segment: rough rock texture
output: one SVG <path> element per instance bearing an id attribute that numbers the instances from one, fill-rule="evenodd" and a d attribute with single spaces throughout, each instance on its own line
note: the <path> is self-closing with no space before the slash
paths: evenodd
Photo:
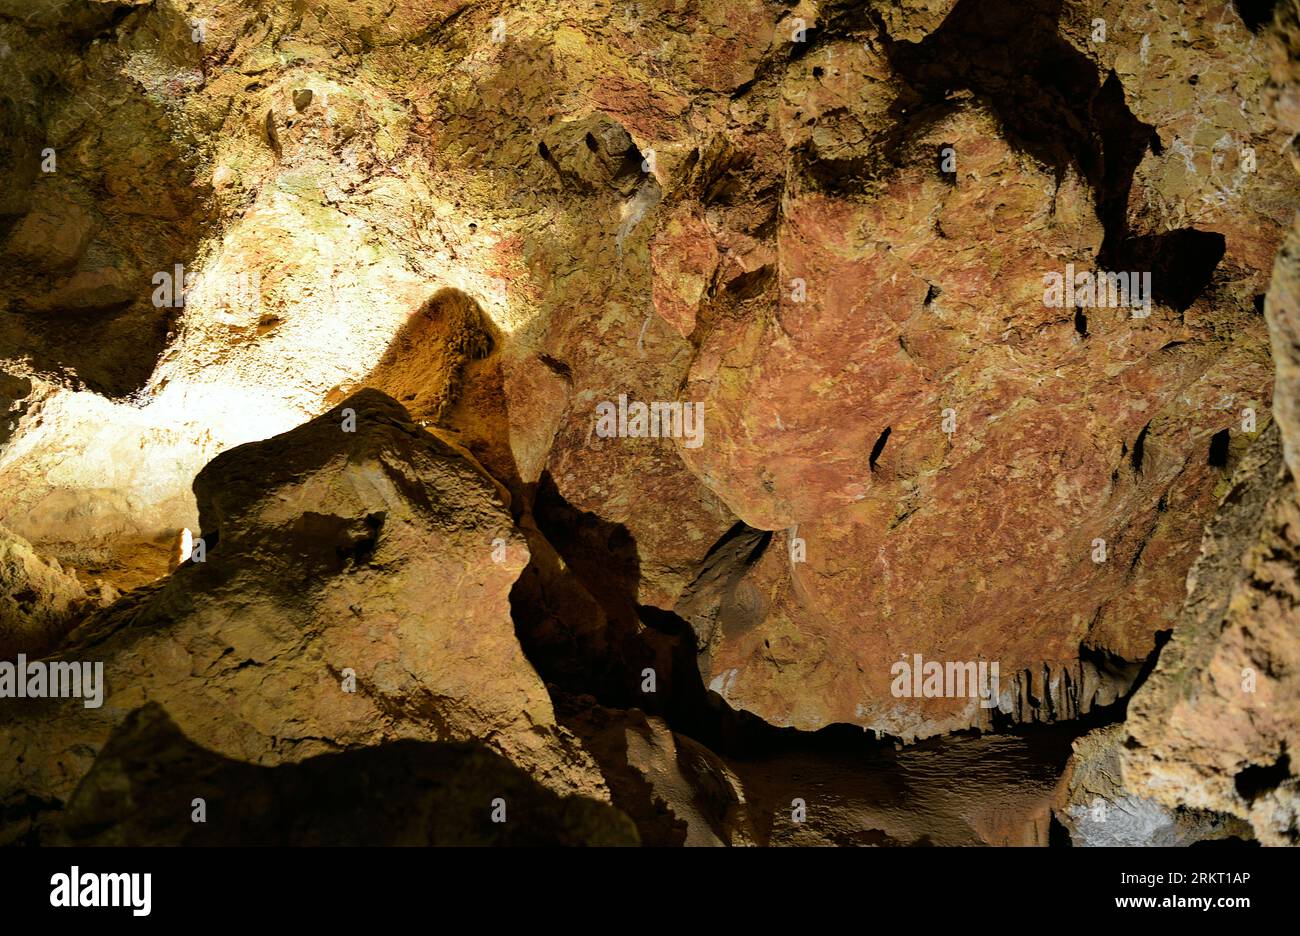
<path id="1" fill-rule="evenodd" d="M 202 128 L 176 125 L 163 95 L 146 88 L 130 72 L 131 49 L 98 40 L 131 5 L 123 2 L 63 3 L 68 17 L 53 15 L 56 4 L 43 4 L 49 18 L 27 9 L 9 11 L 0 22 L 0 46 L 5 64 L 3 121 L 6 129 L 0 159 L 7 181 L 0 207 L 0 340 L 6 359 L 22 361 L 30 372 L 115 397 L 126 396 L 146 385 L 180 309 L 154 305 L 150 281 L 165 257 L 185 262 L 212 228 L 203 185 L 196 185 L 186 153 Z M 176 78 L 181 83 L 193 83 L 194 73 Z"/>
<path id="2" fill-rule="evenodd" d="M 65 296 L 130 294 L 128 315 L 177 320 L 173 338 L 149 379 L 77 389 L 71 357 L 13 342 L 28 373 L 54 382 L 41 413 L 0 456 L 5 522 L 50 556 L 129 586 L 163 572 L 180 528 L 195 525 L 187 480 L 221 449 L 287 429 L 368 382 L 413 405 L 418 419 L 443 423 L 517 496 L 537 486 L 598 524 L 584 542 L 626 558 L 608 585 L 631 615 L 646 607 L 692 617 L 705 685 L 721 682 L 730 705 L 805 730 L 843 721 L 909 737 L 989 723 L 989 711 L 959 699 L 892 699 L 889 666 L 901 654 L 1001 662 L 1001 716 L 1022 722 L 1069 717 L 1116 698 L 1170 619 L 1224 466 L 1207 463 L 1211 438 L 1268 404 L 1270 367 L 1255 303 L 1296 186 L 1261 115 L 1262 44 L 1225 3 L 1170 16 L 1133 3 L 913 3 L 876 8 L 701 4 L 688 9 L 520 6 L 502 19 L 479 4 L 397 4 L 388 12 L 333 0 L 290 10 L 244 3 L 108 4 L 113 20 L 85 21 L 97 52 L 75 69 L 60 58 L 59 11 L 3 24 L 33 63 L 66 75 L 72 93 L 41 101 L 65 169 L 41 175 L 38 199 L 13 206 L 15 250 L 49 229 L 64 233 L 40 252 L 79 266 Z M 132 263 L 69 260 L 147 193 L 124 187 L 91 218 L 76 193 L 94 176 L 135 178 L 136 160 L 92 113 L 66 118 L 85 84 L 107 82 L 172 129 L 154 159 L 188 158 L 144 174 L 189 226 L 168 229 L 188 245 L 134 237 Z M 1119 309 L 1063 310 L 1042 305 L 1042 275 L 1065 265 L 1154 271 L 1156 302 L 1148 320 Z M 729 595 L 700 595 L 707 558 L 737 524 L 806 543 L 806 563 L 767 556 L 746 574 L 746 626 L 715 626 Z M 704 441 L 592 437 L 597 403 L 627 398 L 704 403 Z M 182 311 L 141 305 L 177 261 L 197 275 Z M 12 118 L 35 135 L 36 123 L 27 86 Z M 1259 158 L 1249 174 L 1228 156 L 1249 143 Z M 1085 27 L 1098 15 L 1111 25 L 1102 44 Z M 1106 563 L 1089 558 L 1097 537 L 1109 543 Z M 185 210 L 181 196 L 205 195 L 203 212 Z M 1183 83 L 1187 55 L 1204 82 Z M 256 274 L 252 296 L 230 287 Z"/>
<path id="3" fill-rule="evenodd" d="M 132 713 L 114 733 L 69 802 L 52 840 L 56 844 L 108 846 L 132 845 L 281 846 L 387 845 L 420 846 L 637 845 L 638 839 L 633 823 L 607 804 L 576 796 L 560 797 L 481 744 L 469 742 L 426 743 L 407 741 L 345 753 L 319 755 L 294 764 L 260 767 L 222 757 L 192 744 L 157 705 L 149 704 Z"/>
<path id="4" fill-rule="evenodd" d="M 276 790 L 293 765 L 408 741 L 479 740 L 553 791 L 616 801 L 649 844 L 1044 844 L 1069 740 L 1132 705 L 1123 789 L 1135 797 L 1134 841 L 1186 807 L 1247 819 L 1261 842 L 1287 841 L 1294 811 L 1293 485 L 1272 469 L 1277 438 L 1294 477 L 1300 466 L 1300 333 L 1291 216 L 1298 202 L 1295 3 L 1286 0 L 1270 76 L 1268 23 L 1228 0 L 720 0 L 495 4 L 470 0 L 0 0 L 0 313 L 0 522 L 22 541 L 22 576 L 52 598 L 20 618 L 34 649 L 74 621 L 72 597 L 102 581 L 128 594 L 84 623 L 58 653 L 106 660 L 108 703 L 0 703 L 0 797 L 19 818 L 0 838 L 40 837 L 130 713 L 157 702 L 209 769 Z M 1151 275 L 1151 308 L 1044 302 L 1044 276 L 1073 269 Z M 598 434 L 598 408 L 620 402 L 700 405 L 699 435 Z M 894 664 L 927 661 L 1001 667 L 993 695 L 897 692 Z M 97 784 L 132 776 L 130 743 L 180 745 L 157 720 L 125 728 Z M 1072 777 L 1110 776 L 1111 746 L 1083 744 Z M 1245 666 L 1261 680 L 1249 701 L 1230 689 Z M 0 593 L 0 611 L 27 605 L 22 582 Z M 177 564 L 189 535 L 202 538 L 205 560 Z"/>
<path id="5" fill-rule="evenodd" d="M 1131 789 L 1147 791 L 1162 802 L 1250 817 L 1252 796 L 1263 796 L 1261 819 L 1269 796 L 1245 785 L 1251 764 L 1269 767 L 1281 759 L 1293 735 L 1297 700 L 1287 678 L 1294 623 L 1285 590 L 1293 574 L 1287 568 L 1294 554 L 1286 536 L 1296 503 L 1289 474 L 1284 469 L 1276 433 L 1270 433 L 1247 457 L 1206 536 L 1200 557 L 1188 578 L 1189 594 L 1183 613 L 1149 680 L 1133 698 L 1125 725 L 1133 741 L 1125 755 L 1125 782 Z M 1261 840 L 1276 843 L 1265 823 L 1256 823 Z M 1236 779 L 1247 770 L 1242 786 Z"/>
<path id="6" fill-rule="evenodd" d="M 1068 832 L 1073 845 L 1079 847 L 1175 847 L 1228 839 L 1247 840 L 1254 838 L 1249 824 L 1238 818 L 1189 808 L 1181 804 L 1168 808 L 1150 797 L 1134 794 L 1125 782 L 1123 768 L 1123 746 L 1127 738 L 1126 725 L 1112 725 L 1081 737 L 1074 743 L 1074 753 L 1061 782 L 1060 801 L 1054 806 L 1053 815 Z"/>
<path id="7" fill-rule="evenodd" d="M 1291 766 L 1289 753 L 1299 741 L 1300 691 L 1295 675 L 1300 659 L 1296 644 L 1296 571 L 1300 566 L 1300 510 L 1293 481 L 1276 441 L 1259 453 L 1260 441 L 1227 496 L 1188 579 L 1189 599 L 1151 677 L 1133 698 L 1126 723 L 1130 737 L 1125 755 L 1125 782 L 1133 789 L 1145 791 L 1164 804 L 1210 810 L 1249 819 L 1259 841 L 1270 845 L 1300 843 L 1300 782 Z"/>
<path id="8" fill-rule="evenodd" d="M 581 736 L 608 779 L 613 803 L 634 819 L 646 845 L 815 846 L 1011 845 L 1044 847 L 1049 842 L 1054 791 L 1070 750 L 1071 734 L 1056 727 L 1035 727 L 1023 736 L 957 737 L 894 748 L 846 727 L 812 735 L 785 730 L 742 728 L 731 739 L 710 737 L 712 748 L 727 751 L 724 757 L 635 709 L 617 712 L 594 705 L 589 698 L 556 700 L 562 722 Z"/>
<path id="9" fill-rule="evenodd" d="M 60 659 L 103 661 L 108 687 L 103 708 L 85 709 L 80 699 L 7 701 L 0 759 L 10 800 L 65 801 L 115 727 L 140 704 L 158 702 L 190 740 L 217 754 L 265 766 L 399 739 L 444 740 L 481 739 L 554 789 L 603 797 L 604 781 L 576 740 L 556 725 L 547 691 L 518 645 L 510 615 L 508 592 L 528 558 L 522 538 L 514 531 L 502 492 L 467 455 L 411 423 L 398 403 L 369 389 L 347 399 L 342 406 L 284 435 L 222 453 L 195 479 L 205 557 L 187 562 L 159 586 L 139 590 L 82 625 L 59 651 Z M 510 544 L 495 561 L 493 539 Z"/>
<path id="10" fill-rule="evenodd" d="M 1265 281 L 1259 265 L 1240 273 L 1190 251 L 1175 260 L 1113 208 L 1117 200 L 1165 236 L 1168 222 L 1152 220 L 1130 164 L 1153 142 L 1114 84 L 1054 34 L 1053 5 L 962 4 L 921 43 L 827 41 L 788 69 L 777 115 L 791 159 L 773 247 L 778 283 L 754 312 L 704 335 L 687 387 L 714 414 L 712 442 L 683 456 L 751 527 L 787 531 L 748 575 L 758 608 L 744 625 L 700 629 L 706 677 L 733 705 L 805 730 L 841 720 L 909 737 L 991 722 L 973 700 L 890 698 L 890 662 L 919 653 L 933 660 L 998 660 L 1003 675 L 999 713 L 1017 721 L 1073 717 L 1126 692 L 1133 671 L 1176 612 L 1184 575 L 1223 474 L 1210 455 L 1212 436 L 1235 427 L 1240 408 L 1267 406 L 1269 366 L 1251 296 Z M 1154 269 L 1156 305 L 1150 319 L 1134 320 L 1123 309 L 1055 309 L 1042 304 L 1043 272 L 1069 263 L 1086 267 L 1095 256 L 1112 269 Z M 1280 239 L 1280 196 L 1260 199 L 1266 209 L 1217 237 L 1245 256 L 1262 236 L 1266 257 Z M 1258 172 L 1267 190 L 1294 195 L 1294 183 L 1267 159 Z M 1249 35 L 1240 25 L 1228 28 L 1234 56 L 1249 54 Z M 937 156 L 947 145 L 957 154 L 954 174 L 936 171 Z M 1001 39 L 1017 22 L 1031 36 L 1004 50 Z M 1188 272 L 1194 264 L 1204 290 L 1180 297 Z M 807 562 L 791 562 L 788 547 L 796 538 L 806 545 Z M 1263 66 L 1254 84 L 1233 90 L 1242 103 L 1262 85 Z M 1090 556 L 1099 537 L 1109 546 L 1105 563 Z M 1114 45 L 1139 38 L 1116 27 Z M 943 413 L 953 413 L 954 432 L 943 432 Z M 875 94 L 853 94 L 865 77 Z"/>
<path id="11" fill-rule="evenodd" d="M 1125 784 L 1167 805 L 1210 810 L 1248 820 L 1256 837 L 1266 845 L 1300 844 L 1300 775 L 1290 758 L 1300 741 L 1300 653 L 1297 642 L 1297 571 L 1300 567 L 1300 504 L 1295 483 L 1300 437 L 1296 416 L 1300 390 L 1295 378 L 1300 300 L 1296 229 L 1294 225 L 1277 257 L 1265 307 L 1277 371 L 1274 407 L 1280 439 L 1261 439 L 1244 462 L 1207 533 L 1200 558 L 1189 576 L 1187 604 L 1151 678 L 1131 702 L 1124 759 Z M 1279 8 L 1270 94 L 1279 125 L 1291 132 L 1300 131 L 1295 64 L 1300 53 L 1300 9 L 1292 2 Z"/>
<path id="12" fill-rule="evenodd" d="M 736 846 L 756 844 L 741 781 L 722 759 L 699 743 L 672 731 L 662 719 L 648 716 L 636 709 L 617 711 L 598 707 L 592 699 L 575 700 L 566 723 L 579 733 L 610 783 L 612 801 L 635 820 L 645 845 L 653 846 Z"/>
<path id="13" fill-rule="evenodd" d="M 74 576 L 64 571 L 57 562 L 47 560 L 35 553 L 27 542 L 0 527 L 0 659 L 14 659 L 19 652 L 35 657 L 51 651 L 97 603 Z M 110 590 L 101 593 L 101 603 L 106 604 L 116 595 Z"/>

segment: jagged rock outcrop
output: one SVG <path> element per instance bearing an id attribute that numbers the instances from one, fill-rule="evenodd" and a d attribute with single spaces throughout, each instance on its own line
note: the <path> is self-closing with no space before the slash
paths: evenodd
<path id="1" fill-rule="evenodd" d="M 556 725 L 548 693 L 515 638 L 509 603 L 510 589 L 529 557 L 507 509 L 505 493 L 462 451 L 411 423 L 401 406 L 377 391 L 366 389 L 317 419 L 281 436 L 228 451 L 209 463 L 194 482 L 201 520 L 194 556 L 161 584 L 136 591 L 81 626 L 59 650 L 58 659 L 103 661 L 107 691 L 101 708 L 85 708 L 79 699 L 6 699 L 0 764 L 9 801 L 65 802 L 116 726 L 141 704 L 158 702 L 192 742 L 219 755 L 266 766 L 398 740 L 482 740 L 556 791 L 607 797 L 599 771 L 574 737 Z"/>
<path id="2" fill-rule="evenodd" d="M 40 837 L 130 714 L 157 702 L 212 771 L 272 789 L 303 764 L 402 741 L 479 740 L 553 791 L 615 799 L 650 844 L 1046 844 L 1053 788 L 1082 715 L 1116 719 L 1135 684 L 1119 797 L 1138 797 L 1133 829 L 1192 807 L 1248 821 L 1261 842 L 1285 842 L 1294 827 L 1293 483 L 1274 472 L 1274 451 L 1300 471 L 1300 338 L 1291 216 L 1297 204 L 1296 4 L 1282 2 L 1282 49 L 1267 73 L 1268 22 L 1228 0 L 933 0 L 576 4 L 218 0 L 0 0 L 0 223 L 0 521 L 21 540 L 0 590 L 0 624 L 42 653 L 77 619 L 96 578 L 128 594 L 75 631 L 59 658 L 103 657 L 110 689 L 102 710 L 61 702 L 0 703 L 0 795 L 21 816 L 11 838 Z M 1089 792 L 1115 758 L 1112 742 L 1081 744 L 1069 796 Z M 1109 270 L 1108 292 L 1047 301 L 1045 277 Z M 131 723 L 111 757 L 124 763 L 169 728 Z M 106 763 L 78 801 L 93 821 L 92 801 L 134 768 Z M 766 765 L 731 734 L 759 723 L 765 751 L 793 745 Z M 1245 668 L 1260 678 L 1251 700 L 1232 688 Z M 557 718 L 551 694 L 588 704 Z M 177 566 L 189 531 L 205 552 Z M 828 754 L 821 730 L 855 739 Z M 1017 726 L 1027 735 L 950 737 Z M 665 420 L 638 426 L 638 405 Z"/>
<path id="3" fill-rule="evenodd" d="M 1288 752 L 1294 742 L 1300 703 L 1292 673 L 1297 663 L 1292 592 L 1299 555 L 1292 540 L 1298 514 L 1294 486 L 1283 461 L 1279 433 L 1272 431 L 1250 451 L 1208 532 L 1188 581 L 1189 596 L 1171 638 L 1149 678 L 1132 699 L 1124 726 L 1123 781 L 1128 791 L 1169 807 L 1208 811 L 1249 820 L 1256 838 L 1266 845 L 1296 844 L 1296 779 L 1290 774 Z"/>
<path id="4" fill-rule="evenodd" d="M 116 597 L 111 589 L 100 589 L 98 596 L 92 596 L 75 576 L 62 569 L 58 563 L 40 556 L 23 540 L 0 526 L 0 659 L 13 660 L 19 652 L 39 656 L 50 651 L 92 610 Z"/>
<path id="5" fill-rule="evenodd" d="M 1138 794 L 1124 781 L 1123 748 L 1128 736 L 1126 725 L 1118 724 L 1090 732 L 1074 742 L 1074 753 L 1064 775 L 1053 815 L 1067 831 L 1073 845 L 1079 847 L 1175 847 L 1207 842 L 1254 839 L 1249 824 L 1234 816 L 1189 808 L 1181 804 L 1168 806 L 1148 796 Z"/>
<path id="6" fill-rule="evenodd" d="M 1293 227 L 1277 256 L 1265 306 L 1277 376 L 1273 408 L 1279 432 L 1251 449 L 1206 534 L 1200 556 L 1188 579 L 1188 598 L 1171 639 L 1149 679 L 1132 701 L 1127 721 L 1128 737 L 1123 754 L 1125 785 L 1167 806 L 1209 810 L 1249 821 L 1256 839 L 1269 846 L 1300 843 L 1300 775 L 1290 759 L 1300 740 L 1300 692 L 1296 577 L 1300 564 L 1300 505 L 1295 484 L 1298 443 L 1296 416 L 1300 390 L 1295 379 L 1300 298 L 1297 288 L 1297 228 Z M 1280 4 L 1272 59 L 1270 97 L 1279 126 L 1289 133 L 1300 131 L 1300 110 L 1296 106 L 1295 64 L 1300 53 L 1300 8 L 1291 2 Z"/>

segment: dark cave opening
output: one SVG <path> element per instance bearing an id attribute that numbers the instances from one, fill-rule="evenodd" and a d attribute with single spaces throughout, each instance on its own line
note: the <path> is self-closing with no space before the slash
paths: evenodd
<path id="1" fill-rule="evenodd" d="M 1182 313 L 1210 286 L 1215 271 L 1226 252 L 1226 239 L 1222 234 L 1189 228 L 1183 228 L 1163 233 L 1126 238 L 1109 250 L 1102 248 L 1107 258 L 1101 261 L 1108 269 L 1151 273 L 1151 298 Z"/>

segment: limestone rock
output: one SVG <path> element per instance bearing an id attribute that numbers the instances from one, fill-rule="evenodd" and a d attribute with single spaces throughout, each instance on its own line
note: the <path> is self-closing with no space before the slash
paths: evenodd
<path id="1" fill-rule="evenodd" d="M 146 701 L 161 704 L 188 738 L 219 755 L 266 766 L 397 740 L 482 740 L 553 789 L 605 798 L 604 782 L 578 742 L 556 725 L 549 697 L 515 637 L 509 606 L 510 589 L 527 560 L 527 549 L 512 521 L 501 490 L 461 451 L 418 428 L 392 399 L 368 389 L 289 434 L 222 453 L 194 481 L 201 514 L 195 554 L 163 583 L 136 591 L 81 626 L 60 650 L 59 658 L 103 660 L 108 689 L 103 708 L 86 710 L 80 700 L 7 700 L 4 709 L 4 788 L 44 802 L 66 800 L 116 726 Z M 494 541 L 509 544 L 494 560 Z"/>
<path id="2" fill-rule="evenodd" d="M 64 571 L 58 563 L 39 556 L 24 539 L 0 527 L 0 659 L 13 660 L 19 652 L 35 659 L 52 649 L 97 605 L 75 576 Z"/>
<path id="3" fill-rule="evenodd" d="M 1300 520 L 1294 485 L 1283 463 L 1278 431 L 1270 431 L 1249 451 L 1206 534 L 1199 557 L 1188 578 L 1189 594 L 1171 639 L 1146 683 L 1132 700 L 1125 724 L 1129 738 L 1123 751 L 1125 783 L 1129 790 L 1167 806 L 1211 811 L 1247 820 L 1263 845 L 1295 844 L 1297 833 L 1297 779 L 1289 761 L 1300 717 L 1300 688 L 1292 674 L 1297 666 L 1293 593 L 1298 555 L 1293 531 Z"/>
<path id="4" fill-rule="evenodd" d="M 226 758 L 198 746 L 183 735 L 157 704 L 149 704 L 130 714 L 108 742 L 75 793 L 57 827 L 45 832 L 52 843 L 77 845 L 402 846 L 627 846 L 639 843 L 631 822 L 610 805 L 577 796 L 561 797 L 479 742 L 395 742 L 355 751 L 319 755 L 294 763 L 265 768 Z"/>
<path id="5" fill-rule="evenodd" d="M 128 713 L 156 701 L 199 748 L 262 771 L 407 740 L 478 739 L 554 790 L 618 799 L 653 843 L 1042 844 L 1052 839 L 1051 792 L 1076 734 L 1132 704 L 1134 835 L 1192 807 L 1249 821 L 1259 841 L 1285 841 L 1293 796 L 1290 586 L 1292 483 L 1273 474 L 1260 433 L 1278 432 L 1292 477 L 1300 476 L 1300 345 L 1293 222 L 1300 106 L 1296 4 L 1279 3 L 1275 30 L 1257 5 L 1210 0 L 966 0 L 513 4 L 506 10 L 454 0 L 269 4 L 250 0 L 0 0 L 0 376 L 0 520 L 37 555 L 128 593 L 58 651 L 103 655 L 111 688 L 104 710 L 49 703 L 0 708 L 2 796 L 39 816 L 58 811 Z M 619 403 L 700 407 L 697 431 L 596 433 L 598 410 Z M 1130 273 L 1105 301 L 1045 302 L 1046 275 Z M 923 660 L 958 675 L 1001 668 L 985 698 L 975 676 L 932 692 L 894 674 Z M 553 712 L 551 694 L 595 700 L 590 718 Z M 1243 667 L 1262 677 L 1249 703 L 1231 689 Z M 188 536 L 201 538 L 205 560 L 180 562 Z M 341 432 L 349 401 L 358 433 Z"/>
<path id="6" fill-rule="evenodd" d="M 1300 715 L 1300 685 L 1294 675 L 1297 666 L 1295 598 L 1298 505 L 1295 481 L 1300 438 L 1295 339 L 1298 321 L 1296 230 L 1294 224 L 1278 253 L 1264 309 L 1269 327 L 1277 376 L 1273 409 L 1277 424 L 1249 451 L 1208 529 L 1188 580 L 1188 597 L 1173 636 L 1148 681 L 1133 699 L 1127 724 L 1129 737 L 1123 750 L 1126 781 L 1131 788 L 1168 806 L 1212 810 L 1248 821 L 1261 844 L 1294 845 L 1300 838 L 1300 780 L 1291 761 Z M 1293 3 L 1278 8 L 1278 28 L 1271 38 L 1269 103 L 1281 129 L 1293 133 L 1300 129 L 1300 114 L 1294 106 L 1300 21 Z"/>
<path id="7" fill-rule="evenodd" d="M 1234 816 L 1187 808 L 1181 805 L 1167 806 L 1126 786 L 1123 775 L 1123 746 L 1128 736 L 1124 725 L 1113 725 L 1084 735 L 1074 743 L 1074 753 L 1061 782 L 1060 801 L 1053 809 L 1054 816 L 1068 832 L 1075 847 L 1172 847 L 1227 840 L 1250 840 L 1254 837 L 1249 824 Z"/>

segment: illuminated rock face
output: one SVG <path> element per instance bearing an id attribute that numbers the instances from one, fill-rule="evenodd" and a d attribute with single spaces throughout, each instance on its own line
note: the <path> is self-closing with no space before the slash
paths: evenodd
<path id="1" fill-rule="evenodd" d="M 24 788 L 43 801 L 66 799 L 113 728 L 145 701 L 161 704 L 187 738 L 221 755 L 259 764 L 273 764 L 400 739 L 451 740 L 482 739 L 556 791 L 601 797 L 604 783 L 577 741 L 556 725 L 547 691 L 519 647 L 509 612 L 509 592 L 529 553 L 513 525 L 500 489 L 464 454 L 409 422 L 404 410 L 379 392 L 366 389 L 327 414 L 275 439 L 231 449 L 206 466 L 195 481 L 201 532 L 192 559 L 161 584 L 140 591 L 85 622 L 61 651 L 62 658 L 103 660 L 110 690 L 102 707 L 60 706 L 53 699 L 27 711 L 10 707 L 5 756 L 7 788 Z"/>
<path id="2" fill-rule="evenodd" d="M 93 609 L 95 602 L 75 576 L 35 552 L 29 543 L 0 527 L 0 659 L 13 659 L 17 653 L 43 654 L 55 648 L 68 630 Z M 102 598 L 105 603 L 117 596 L 110 589 Z"/>
<path id="3" fill-rule="evenodd" d="M 505 12 L 457 0 L 366 2 L 41 3 L 34 13 L 0 0 L 7 80 L 0 165 L 18 181 L 0 196 L 0 510 L 23 570 L 6 578 L 4 632 L 51 645 L 116 588 L 129 593 L 82 628 L 110 660 L 111 704 L 34 740 L 10 791 L 63 797 L 132 708 L 157 700 L 189 739 L 219 755 L 265 765 L 406 738 L 480 738 L 553 790 L 606 797 L 604 773 L 636 771 L 686 827 L 636 814 L 664 843 L 812 841 L 741 807 L 770 781 L 695 745 L 693 733 L 729 737 L 730 718 L 807 731 L 838 725 L 909 742 L 966 729 L 1071 721 L 1128 697 L 1162 641 L 1188 621 L 1187 575 L 1238 468 L 1258 463 L 1275 409 L 1287 464 L 1297 470 L 1288 248 L 1263 313 L 1262 299 L 1300 189 L 1284 154 L 1297 113 L 1285 47 L 1268 75 L 1266 28 L 1227 2 L 920 0 L 862 5 L 762 2 L 514 4 Z M 880 819 L 885 840 L 1046 841 L 1046 774 L 1018 767 L 1006 780 L 1023 793 L 1014 816 L 935 826 Z M 1134 703 L 1134 731 L 1183 731 L 1167 755 L 1199 770 L 1201 715 Z M 595 760 L 550 707 L 552 694 L 646 712 L 588 731 Z M 1219 771 L 1263 763 L 1297 719 L 1286 701 L 1274 725 Z M 176 566 L 184 529 L 203 537 L 208 560 Z M 850 842 L 856 806 L 844 805 L 820 839 Z M 1226 793 L 1201 807 L 1264 822 Z M 40 584 L 41 610 L 20 607 L 21 577 Z M 361 419 L 355 437 L 337 428 L 348 400 Z M 366 689 L 340 694 L 342 666 Z"/>

